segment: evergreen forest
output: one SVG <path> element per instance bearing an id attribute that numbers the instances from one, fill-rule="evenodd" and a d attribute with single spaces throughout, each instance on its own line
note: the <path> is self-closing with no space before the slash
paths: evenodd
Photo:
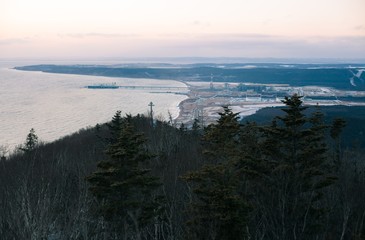
<path id="1" fill-rule="evenodd" d="M 267 123 L 252 121 L 241 121 L 238 113 L 234 113 L 229 106 L 223 106 L 217 122 L 204 127 L 197 119 L 191 128 L 176 125 L 171 121 L 160 121 L 144 115 L 133 116 L 117 111 L 110 122 L 85 129 L 50 143 L 39 142 L 35 129 L 31 129 L 22 146 L 9 156 L 1 156 L 0 165 L 0 238 L 6 240 L 40 239 L 55 240 L 181 240 L 185 239 L 218 240 L 267 240 L 298 240 L 365 239 L 365 148 L 345 144 L 342 134 L 347 124 L 344 119 L 335 118 L 330 122 L 325 121 L 321 107 L 304 107 L 300 96 L 294 95 L 283 99 L 285 107 Z"/>

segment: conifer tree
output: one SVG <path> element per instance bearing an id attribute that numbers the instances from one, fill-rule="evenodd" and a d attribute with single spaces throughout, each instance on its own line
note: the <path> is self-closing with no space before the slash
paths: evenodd
<path id="1" fill-rule="evenodd" d="M 238 149 L 240 126 L 238 113 L 233 113 L 231 109 L 227 106 L 223 106 L 223 112 L 218 113 L 221 117 L 217 120 L 217 124 L 212 124 L 208 126 L 202 140 L 204 145 L 204 154 L 206 154 L 207 159 L 209 163 L 223 163 L 232 157 L 237 156 L 239 147 Z"/>
<path id="2" fill-rule="evenodd" d="M 341 164 L 340 157 L 341 159 L 341 142 L 340 135 L 343 129 L 346 125 L 346 121 L 340 118 L 335 118 L 333 121 L 330 131 L 330 135 L 331 137 L 335 142 L 334 150 L 335 152 L 334 160 L 337 167 L 339 168 Z"/>
<path id="3" fill-rule="evenodd" d="M 238 146 L 240 126 L 237 113 L 233 113 L 230 108 L 224 107 L 217 124 L 208 126 L 203 137 L 204 146 L 204 152 L 206 157 L 206 161 L 202 168 L 196 171 L 188 173 L 184 177 L 185 180 L 193 184 L 193 189 L 196 199 L 191 206 L 192 219 L 190 221 L 191 238 L 200 239 L 244 239 L 245 235 L 245 225 L 247 220 L 248 206 L 246 201 L 239 192 L 239 178 L 236 169 L 236 164 L 238 157 Z"/>
<path id="4" fill-rule="evenodd" d="M 117 142 L 119 136 L 121 131 L 123 122 L 123 117 L 121 116 L 121 112 L 119 109 L 112 118 L 112 121 L 109 123 L 107 123 L 107 126 L 109 130 L 110 136 L 107 140 L 109 144 L 113 144 L 113 143 Z"/>
<path id="5" fill-rule="evenodd" d="M 153 158 L 144 146 L 145 140 L 142 134 L 136 133 L 133 125 L 131 115 L 121 119 L 118 117 L 113 119 L 118 119 L 118 123 L 122 120 L 120 125 L 114 125 L 120 128 L 120 133 L 117 141 L 109 146 L 106 152 L 110 159 L 99 162 L 97 171 L 96 171 L 86 178 L 90 185 L 90 192 L 97 198 L 100 214 L 115 227 L 117 232 L 124 238 L 129 239 L 132 235 L 137 239 L 141 239 L 141 233 L 143 228 L 147 226 L 155 218 L 159 216 L 161 209 L 160 201 L 161 199 L 156 193 L 156 189 L 160 186 L 159 179 L 151 175 L 150 170 L 142 166 Z M 127 229 L 134 229 L 132 231 Z"/>
<path id="6" fill-rule="evenodd" d="M 185 133 L 187 130 L 187 128 L 184 123 L 181 123 L 179 129 L 181 133 Z"/>
<path id="7" fill-rule="evenodd" d="M 267 170 L 265 164 L 261 160 L 260 155 L 261 157 L 261 150 L 259 145 L 259 141 L 260 137 L 259 128 L 255 122 L 247 122 L 241 125 L 240 133 L 239 150 L 239 158 L 237 163 L 237 167 L 241 174 L 243 179 L 248 180 L 254 180 L 252 185 L 256 185 L 257 181 L 256 178 L 261 178 Z"/>
<path id="8" fill-rule="evenodd" d="M 192 132 L 194 135 L 198 135 L 200 132 L 201 131 L 200 122 L 197 118 L 195 118 L 193 123 L 192 125 L 192 129 L 191 127 Z"/>
<path id="9" fill-rule="evenodd" d="M 20 151 L 21 150 L 26 153 L 32 152 L 36 147 L 38 144 L 38 137 L 35 132 L 34 128 L 31 128 L 30 131 L 27 136 L 24 146 L 20 147 Z"/>
<path id="10" fill-rule="evenodd" d="M 328 157 L 328 150 L 325 140 L 325 133 L 328 128 L 323 122 L 323 114 L 317 110 L 308 118 L 304 112 L 306 108 L 302 104 L 301 97 L 296 94 L 291 97 L 286 97 L 284 102 L 287 107 L 282 109 L 286 114 L 275 119 L 271 126 L 262 129 L 264 140 L 262 145 L 263 159 L 272 170 L 266 175 L 268 189 L 262 194 L 266 195 L 266 199 L 272 203 L 271 212 L 266 212 L 268 224 L 272 226 L 271 231 L 272 237 L 277 236 L 281 239 L 307 239 L 313 237 L 314 234 L 320 234 L 324 215 L 325 209 L 321 202 L 323 194 L 323 189 L 334 183 L 334 179 Z"/>

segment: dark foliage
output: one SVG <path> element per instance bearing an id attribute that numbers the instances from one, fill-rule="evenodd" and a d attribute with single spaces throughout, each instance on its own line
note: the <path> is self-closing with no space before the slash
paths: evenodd
<path id="1" fill-rule="evenodd" d="M 150 161 L 154 158 L 145 147 L 146 140 L 142 134 L 136 132 L 133 125 L 131 115 L 120 119 L 120 111 L 113 117 L 112 124 L 108 125 L 114 138 L 108 147 L 106 153 L 108 158 L 98 163 L 98 170 L 94 172 L 86 178 L 91 185 L 90 190 L 98 201 L 98 212 L 109 222 L 113 224 L 116 232 L 124 237 L 133 233 L 137 239 L 141 239 L 141 235 L 142 229 L 153 221 L 156 225 L 161 214 L 161 197 L 157 194 L 156 190 L 160 185 L 158 178 L 149 174 L 151 170 L 141 164 Z"/>
<path id="2" fill-rule="evenodd" d="M 365 239 L 365 153 L 360 144 L 345 148 L 342 133 L 347 133 L 342 120 L 327 121 L 328 113 L 319 109 L 304 109 L 298 96 L 286 99 L 287 108 L 267 126 L 251 122 L 239 123 L 237 114 L 225 107 L 217 123 L 201 129 L 198 121 L 191 131 L 184 126 L 178 129 L 165 122 L 156 121 L 151 127 L 150 119 L 140 115 L 123 118 L 118 111 L 110 123 L 83 130 L 54 142 L 35 146 L 31 152 L 18 151 L 0 160 L 0 233 L 1 239 L 147 239 L 324 239 Z M 90 183 L 84 180 L 88 175 Z"/>
<path id="3" fill-rule="evenodd" d="M 240 191 L 240 173 L 237 167 L 239 158 L 239 136 L 240 126 L 237 113 L 233 113 L 229 107 L 223 107 L 223 112 L 219 113 L 220 117 L 216 125 L 212 125 L 208 126 L 203 137 L 203 152 L 205 156 L 204 164 L 201 169 L 189 173 L 184 176 L 184 179 L 192 184 L 194 193 L 196 198 L 191 205 L 190 215 L 191 215 L 189 223 L 190 227 L 190 237 L 196 239 L 244 239 L 246 236 L 246 225 L 249 208 L 244 195 Z"/>

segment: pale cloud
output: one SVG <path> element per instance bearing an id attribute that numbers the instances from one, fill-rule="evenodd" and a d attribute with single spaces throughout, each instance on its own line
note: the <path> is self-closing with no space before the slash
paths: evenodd
<path id="1" fill-rule="evenodd" d="M 365 31 L 365 25 L 359 25 L 355 27 L 355 30 L 361 31 Z"/>
<path id="2" fill-rule="evenodd" d="M 0 39 L 0 45 L 8 45 L 21 44 L 25 44 L 30 43 L 30 40 L 29 39 L 21 38 L 14 38 L 10 39 Z"/>
<path id="3" fill-rule="evenodd" d="M 104 33 L 92 32 L 90 33 L 72 33 L 62 34 L 58 34 L 59 37 L 64 38 L 62 37 L 79 38 L 88 38 L 92 37 L 103 38 L 133 38 L 141 36 L 137 34 L 127 34 L 109 33 Z"/>
<path id="4" fill-rule="evenodd" d="M 203 35 L 200 39 L 190 40 L 183 40 L 176 44 L 171 44 L 169 47 L 175 51 L 179 48 L 181 52 L 188 52 L 194 56 L 207 56 L 211 57 L 218 56 L 245 57 L 268 57 L 301 58 L 362 58 L 365 54 L 365 36 L 351 37 L 320 37 L 294 38 L 257 34 L 242 34 L 218 35 Z"/>
<path id="5" fill-rule="evenodd" d="M 197 27 L 210 27 L 211 25 L 211 23 L 209 22 L 197 20 L 194 21 L 190 24 Z"/>
<path id="6" fill-rule="evenodd" d="M 3 57 L 23 56 L 28 57 L 36 56 L 43 57 L 72 57 L 87 58 L 110 57 L 189 57 L 193 56 L 202 57 L 232 57 L 265 58 L 269 57 L 278 58 L 364 58 L 365 54 L 365 36 L 321 37 L 317 36 L 305 37 L 289 37 L 277 35 L 261 34 L 189 34 L 185 33 L 145 35 L 131 34 L 116 34 L 91 32 L 89 33 L 78 33 L 62 34 L 56 35 L 57 39 L 50 40 L 45 38 L 40 43 L 38 39 L 33 39 L 27 44 L 17 45 L 11 43 L 25 43 L 24 39 L 14 39 L 0 40 L 0 51 Z"/>
<path id="7" fill-rule="evenodd" d="M 273 19 L 269 18 L 266 18 L 268 19 L 264 19 L 262 22 L 262 25 L 270 25 Z"/>

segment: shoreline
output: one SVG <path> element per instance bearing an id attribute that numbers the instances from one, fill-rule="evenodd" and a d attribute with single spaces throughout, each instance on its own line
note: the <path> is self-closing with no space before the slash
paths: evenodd
<path id="1" fill-rule="evenodd" d="M 238 112 L 240 117 L 243 118 L 255 114 L 259 109 L 274 107 L 282 107 L 285 105 L 281 102 L 284 98 L 269 98 L 265 99 L 260 97 L 255 101 L 256 97 L 252 97 L 248 98 L 246 92 L 246 97 L 242 95 L 245 92 L 235 92 L 227 90 L 227 85 L 236 86 L 238 83 L 219 83 L 214 90 L 209 89 L 210 82 L 189 82 L 184 84 L 188 85 L 189 91 L 187 94 L 187 98 L 179 103 L 179 115 L 176 120 L 178 124 L 184 123 L 187 126 L 192 126 L 194 119 L 198 119 L 203 125 L 213 123 L 219 118 L 219 113 L 223 106 L 230 106 L 234 112 Z M 365 92 L 345 92 L 335 89 L 330 89 L 330 91 L 323 87 L 305 86 L 301 88 L 286 86 L 289 89 L 300 89 L 300 91 L 310 91 L 311 95 L 308 96 L 308 101 L 303 97 L 303 105 L 310 106 L 320 105 L 321 106 L 365 106 L 365 102 L 362 101 L 338 100 L 325 99 L 326 97 L 337 96 L 340 98 L 343 96 L 350 99 L 352 98 L 356 99 L 357 95 L 361 99 L 365 96 Z M 331 94 L 329 95 L 320 94 L 317 96 L 324 99 L 310 99 L 314 96 L 314 98 L 318 95 L 312 93 L 313 89 L 319 89 L 324 92 L 328 92 Z M 294 93 L 287 92 L 287 96 Z M 354 94 L 349 97 L 349 93 Z"/>
<path id="2" fill-rule="evenodd" d="M 85 88 L 85 86 L 98 82 L 109 82 L 111 78 L 80 75 L 45 73 L 41 72 L 21 71 L 0 67 L 0 73 L 2 85 L 1 93 L 0 116 L 0 146 L 4 146 L 12 151 L 20 144 L 24 143 L 26 137 L 30 129 L 34 128 L 40 140 L 46 142 L 50 142 L 71 134 L 83 128 L 110 121 L 117 110 L 134 115 L 139 113 L 144 114 L 149 110 L 148 103 L 152 101 L 155 105 L 154 110 L 156 116 L 161 115 L 167 120 L 169 111 L 174 112 L 174 116 L 178 117 L 180 108 L 178 106 L 181 101 L 186 99 L 187 95 L 179 95 L 171 93 L 154 94 L 147 90 L 110 89 L 94 90 Z M 119 83 L 134 85 L 139 84 L 151 84 L 153 80 L 139 81 L 132 79 L 112 78 Z M 158 80 L 153 84 L 172 86 L 183 86 L 180 82 L 174 81 Z"/>

